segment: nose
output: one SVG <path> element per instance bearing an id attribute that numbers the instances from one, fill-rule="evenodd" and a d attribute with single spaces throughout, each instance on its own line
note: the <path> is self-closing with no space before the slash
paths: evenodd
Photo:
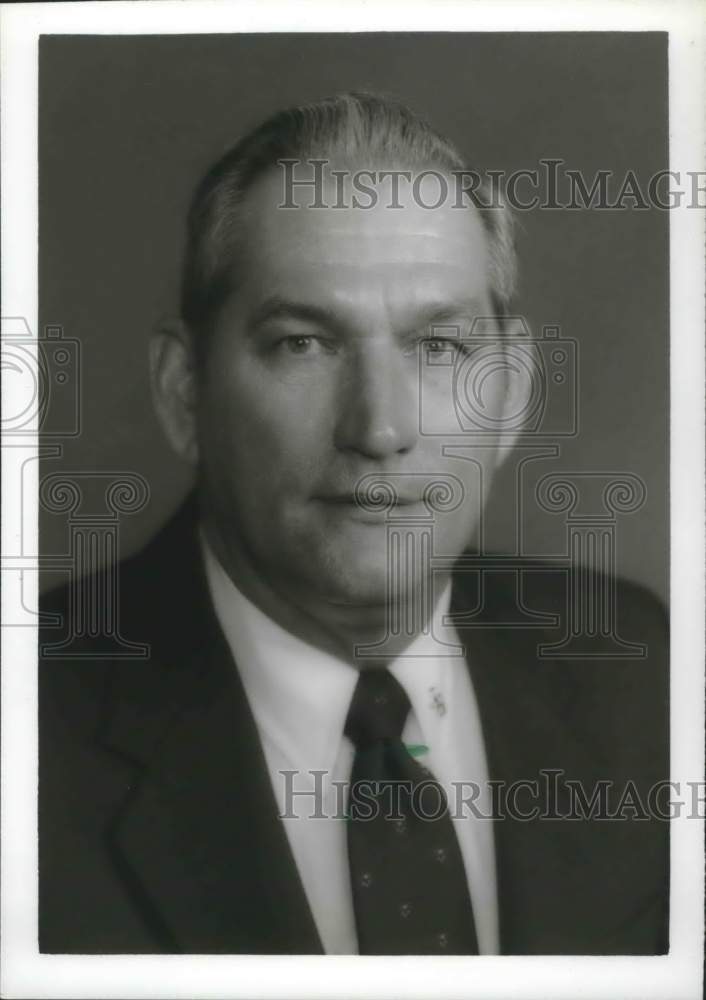
<path id="1" fill-rule="evenodd" d="M 347 369 L 341 389 L 339 414 L 335 430 L 335 443 L 340 450 L 357 452 L 369 459 L 383 460 L 396 454 L 408 452 L 415 444 L 418 428 L 416 369 L 402 354 L 395 344 L 380 342 L 371 338 L 361 342 Z"/>

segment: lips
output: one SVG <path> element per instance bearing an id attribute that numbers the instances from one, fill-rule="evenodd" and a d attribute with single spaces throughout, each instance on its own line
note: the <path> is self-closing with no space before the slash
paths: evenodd
<path id="1" fill-rule="evenodd" d="M 375 495 L 367 496 L 364 494 L 358 497 L 351 493 L 347 494 L 324 495 L 317 497 L 320 501 L 335 504 L 360 506 L 367 503 L 370 506 L 374 506 L 377 499 Z M 396 497 L 393 502 L 393 506 L 411 506 L 422 502 L 421 498 L 417 497 Z"/>

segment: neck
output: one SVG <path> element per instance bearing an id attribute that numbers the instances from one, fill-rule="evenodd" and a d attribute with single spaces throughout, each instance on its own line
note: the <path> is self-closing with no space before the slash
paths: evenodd
<path id="1" fill-rule="evenodd" d="M 309 644 L 321 649 L 361 669 L 385 667 L 411 644 L 419 634 L 428 629 L 433 612 L 448 586 L 449 574 L 435 574 L 425 583 L 433 589 L 432 598 L 422 609 L 419 588 L 397 597 L 395 610 L 402 622 L 415 622 L 416 626 L 411 632 L 401 628 L 398 634 L 392 634 L 390 628 L 390 609 L 387 601 L 369 604 L 344 604 L 327 601 L 303 588 L 287 587 L 285 581 L 267 581 L 241 549 L 235 552 L 227 545 L 211 521 L 205 520 L 202 524 L 203 537 L 231 581 L 246 598 L 281 627 Z"/>

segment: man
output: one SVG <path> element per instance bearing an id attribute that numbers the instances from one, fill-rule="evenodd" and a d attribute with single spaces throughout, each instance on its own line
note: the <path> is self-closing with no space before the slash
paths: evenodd
<path id="1" fill-rule="evenodd" d="M 180 320 L 156 334 L 151 353 L 155 406 L 173 449 L 196 470 L 197 491 L 145 551 L 120 567 L 119 614 L 123 636 L 150 645 L 146 661 L 100 659 L 89 638 L 73 660 L 52 659 L 49 630 L 40 689 L 40 947 L 47 952 L 490 953 L 656 953 L 666 951 L 667 824 L 634 811 L 609 819 L 593 812 L 593 792 L 603 784 L 642 796 L 668 775 L 664 624 L 659 607 L 640 589 L 620 586 L 621 630 L 648 650 L 646 659 L 559 660 L 537 651 L 560 636 L 553 615 L 565 613 L 566 574 L 535 571 L 522 580 L 524 604 L 548 623 L 546 631 L 511 626 L 516 594 L 486 583 L 459 559 L 475 537 L 494 472 L 511 450 L 524 402 L 510 343 L 501 346 L 516 271 L 510 221 L 504 206 L 450 192 L 467 165 L 451 145 L 405 108 L 374 96 L 346 95 L 277 114 L 237 144 L 207 175 L 195 194 L 189 218 Z M 459 438 L 458 372 L 491 345 L 492 358 L 478 391 L 482 418 L 498 433 Z M 567 814 L 572 781 L 590 801 L 583 816 Z M 68 592 L 58 592 L 44 606 L 69 621 Z M 480 319 L 495 332 L 488 342 L 473 341 Z"/>

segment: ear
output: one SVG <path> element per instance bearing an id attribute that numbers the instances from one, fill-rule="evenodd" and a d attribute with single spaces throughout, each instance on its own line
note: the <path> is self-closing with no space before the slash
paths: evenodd
<path id="1" fill-rule="evenodd" d="M 155 411 L 172 448 L 184 460 L 194 467 L 198 459 L 198 450 L 196 425 L 197 380 L 192 338 L 184 323 L 178 320 L 160 323 L 152 335 L 149 352 L 152 393 Z"/>

